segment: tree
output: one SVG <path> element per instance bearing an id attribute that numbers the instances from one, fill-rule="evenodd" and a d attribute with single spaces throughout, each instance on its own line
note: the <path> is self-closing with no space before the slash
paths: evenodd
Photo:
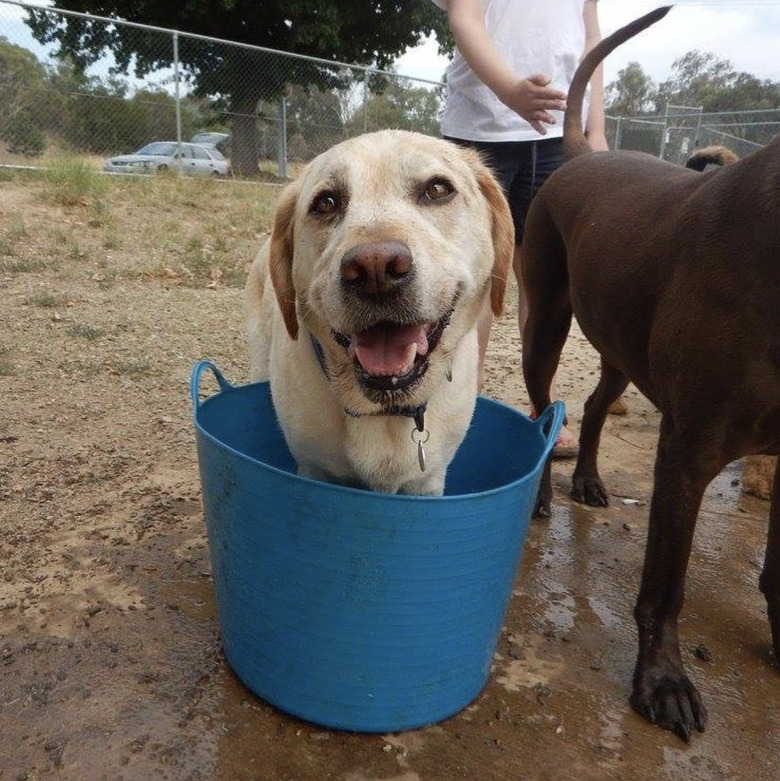
<path id="1" fill-rule="evenodd" d="M 47 84 L 48 73 L 46 69 L 31 52 L 0 37 L 0 137 L 6 141 L 10 152 L 32 156 L 40 154 L 45 147 L 45 140 L 38 121 L 48 102 L 48 96 L 51 91 Z"/>
<path id="2" fill-rule="evenodd" d="M 439 132 L 439 118 L 442 102 L 441 88 L 431 89 L 423 87 L 414 87 L 409 80 L 398 79 L 392 80 L 380 79 L 366 104 L 355 111 L 349 125 L 352 135 L 357 134 L 359 128 L 365 125 L 372 129 L 387 128 L 411 130 L 433 135 Z"/>
<path id="3" fill-rule="evenodd" d="M 395 57 L 430 34 L 437 33 L 438 40 L 447 41 L 446 17 L 431 3 L 412 0 L 247 0 L 107 0 L 96 5 L 93 0 L 61 0 L 57 4 L 60 8 L 82 12 L 98 12 L 113 19 L 133 21 L 246 44 L 336 61 L 387 67 Z M 259 101 L 274 101 L 282 96 L 288 84 L 315 85 L 325 89 L 338 83 L 339 69 L 290 57 L 282 57 L 244 46 L 229 47 L 198 38 L 179 37 L 179 60 L 191 80 L 195 96 L 224 97 L 233 119 L 233 167 L 243 174 L 254 174 L 257 169 L 257 146 L 256 109 Z M 127 72 L 132 67 L 138 77 L 172 65 L 172 47 L 161 44 L 160 37 L 141 33 L 137 28 L 78 17 L 63 16 L 43 10 L 29 10 L 27 22 L 39 43 L 58 43 L 60 54 L 68 54 L 84 68 L 100 59 L 104 52 L 110 50 L 120 71 Z"/>
<path id="4" fill-rule="evenodd" d="M 693 50 L 672 62 L 672 77 L 658 85 L 658 109 L 669 103 L 680 106 L 702 107 L 702 111 L 709 112 L 720 110 L 714 106 L 722 105 L 724 96 L 730 92 L 737 74 L 729 60 L 719 59 L 715 54 Z"/>
<path id="5" fill-rule="evenodd" d="M 609 83 L 605 90 L 605 110 L 607 114 L 615 116 L 638 116 L 651 110 L 656 100 L 656 86 L 652 79 L 644 72 L 640 64 L 636 62 L 630 62 L 625 68 L 619 71 L 617 80 Z"/>
<path id="6" fill-rule="evenodd" d="M 334 89 L 326 90 L 316 88 L 306 89 L 299 85 L 294 85 L 289 88 L 287 95 L 286 115 L 288 126 L 288 132 L 292 132 L 291 145 L 291 156 L 301 160 L 309 160 L 334 144 L 344 139 L 344 123 L 339 95 Z"/>
<path id="7" fill-rule="evenodd" d="M 762 126 L 751 123 L 740 127 L 740 122 L 744 117 L 735 116 L 740 112 L 768 109 L 777 109 L 780 105 L 780 83 L 759 79 L 747 73 L 737 71 L 730 62 L 719 58 L 715 54 L 692 51 L 673 62 L 672 76 L 658 87 L 657 106 L 659 111 L 667 104 L 679 106 L 700 106 L 704 113 L 735 113 L 734 118 L 723 117 L 721 122 L 730 124 L 730 133 L 757 143 L 767 143 L 773 135 L 774 126 Z"/>
<path id="8" fill-rule="evenodd" d="M 737 71 L 730 61 L 718 58 L 715 54 L 692 51 L 673 62 L 672 77 L 659 86 L 659 103 L 671 102 L 676 105 L 688 105 L 701 106 L 704 112 L 708 113 L 776 108 L 780 105 L 780 83 L 759 79 L 747 73 Z"/>

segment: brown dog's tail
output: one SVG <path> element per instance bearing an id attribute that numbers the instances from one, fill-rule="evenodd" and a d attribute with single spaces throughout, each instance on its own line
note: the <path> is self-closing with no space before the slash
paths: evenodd
<path id="1" fill-rule="evenodd" d="M 613 50 L 666 15 L 673 6 L 665 6 L 656 9 L 621 28 L 600 42 L 583 58 L 574 75 L 567 98 L 567 106 L 564 117 L 564 155 L 567 160 L 590 150 L 582 125 L 582 108 L 585 91 L 596 68 Z"/>

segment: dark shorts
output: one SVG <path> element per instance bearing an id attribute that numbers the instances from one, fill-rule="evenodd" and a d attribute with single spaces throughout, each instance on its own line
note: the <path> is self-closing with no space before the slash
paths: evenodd
<path id="1" fill-rule="evenodd" d="M 469 141 L 453 138 L 446 139 L 462 146 L 470 147 L 479 151 L 500 182 L 509 203 L 514 223 L 517 245 L 522 242 L 525 220 L 531 200 L 548 176 L 556 170 L 563 162 L 563 146 L 561 137 L 556 138 L 519 142 L 491 142 Z"/>

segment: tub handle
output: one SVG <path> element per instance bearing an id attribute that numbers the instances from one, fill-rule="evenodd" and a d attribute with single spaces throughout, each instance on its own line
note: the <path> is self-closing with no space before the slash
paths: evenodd
<path id="1" fill-rule="evenodd" d="M 207 370 L 211 372 L 215 378 L 222 392 L 229 390 L 233 387 L 225 378 L 215 364 L 208 360 L 204 360 L 197 363 L 193 369 L 191 377 L 190 386 L 193 407 L 197 410 L 202 402 L 200 398 L 200 385 L 203 373 Z"/>
<path id="2" fill-rule="evenodd" d="M 543 455 L 543 460 L 546 460 L 555 444 L 558 435 L 565 419 L 565 405 L 562 401 L 558 400 L 551 403 L 536 419 L 535 424 L 542 432 L 547 439 L 546 446 Z"/>

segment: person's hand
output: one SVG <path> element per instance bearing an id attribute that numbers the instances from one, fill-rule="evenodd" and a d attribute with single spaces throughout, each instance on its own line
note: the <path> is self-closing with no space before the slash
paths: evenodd
<path id="1" fill-rule="evenodd" d="M 566 93 L 549 86 L 551 79 L 543 74 L 535 74 L 517 82 L 504 94 L 498 96 L 502 102 L 531 124 L 536 131 L 543 135 L 547 132 L 545 125 L 553 125 L 557 121 L 548 111 L 555 110 L 564 111 L 566 107 Z"/>

